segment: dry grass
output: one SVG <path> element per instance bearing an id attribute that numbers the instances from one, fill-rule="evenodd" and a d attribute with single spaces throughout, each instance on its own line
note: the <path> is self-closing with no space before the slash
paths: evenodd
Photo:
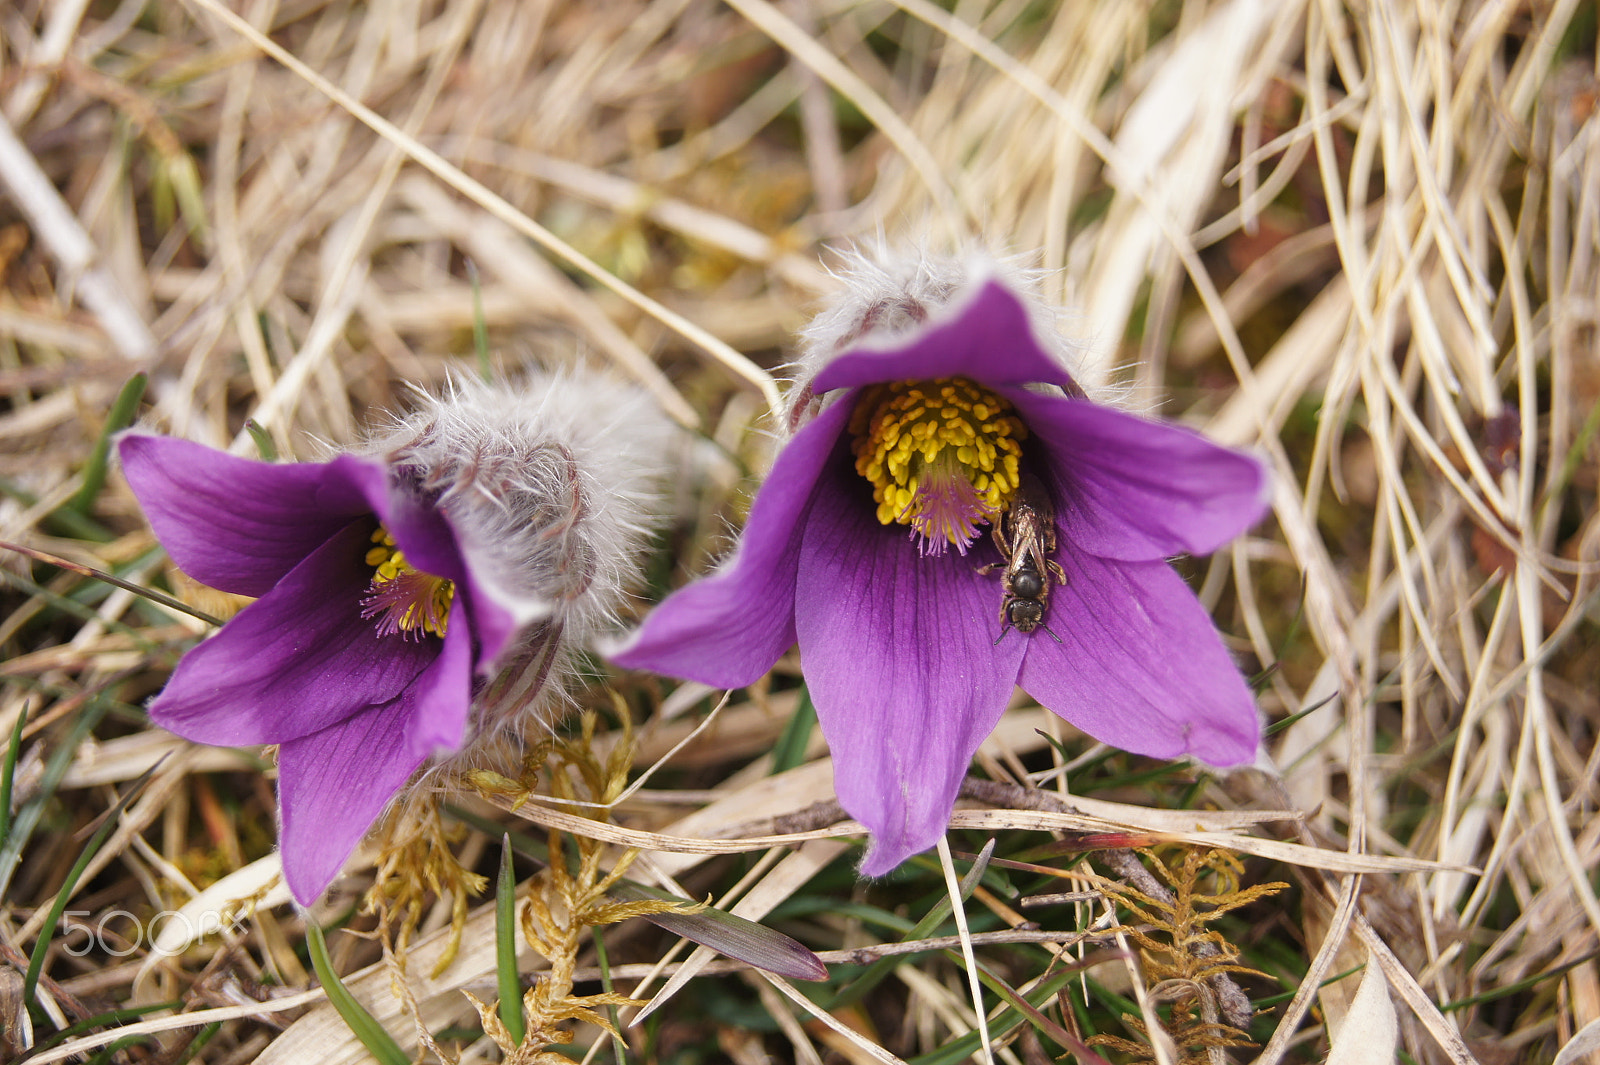
<path id="1" fill-rule="evenodd" d="M 829 281 L 823 244 L 885 234 L 946 246 L 972 237 L 1034 256 L 1092 352 L 1083 376 L 1270 459 L 1275 520 L 1195 571 L 1203 597 L 1242 654 L 1277 667 L 1263 687 L 1270 768 L 1187 792 L 1184 774 L 1104 752 L 1039 711 L 1014 711 L 978 762 L 989 778 L 1015 781 L 1064 759 L 1033 730 L 1053 729 L 1071 766 L 1079 813 L 1243 855 L 1246 883 L 1293 879 L 1289 902 L 1243 909 L 1228 933 L 1253 968 L 1261 1062 L 1319 1060 L 1346 1019 L 1363 965 L 1383 973 L 1405 1051 L 1418 1061 L 1542 1061 L 1600 1016 L 1600 826 L 1596 806 L 1596 428 L 1600 421 L 1600 158 L 1595 8 L 1572 0 L 1362 5 L 1238 0 L 929 3 L 612 0 L 599 4 L 258 2 L 20 0 L 0 10 L 0 164 L 0 386 L 0 537 L 145 583 L 177 582 L 115 477 L 83 522 L 62 520 L 118 388 L 137 369 L 151 374 L 147 420 L 174 434 L 251 454 L 250 417 L 292 458 L 353 438 L 372 413 L 472 362 L 473 263 L 497 365 L 588 359 L 641 382 L 677 417 L 759 468 L 785 346 Z M 96 1023 L 35 1061 L 102 1052 L 112 1009 L 178 1002 L 190 1015 L 115 1019 L 161 1036 L 117 1055 L 149 1061 L 353 1062 L 364 1053 L 307 977 L 301 917 L 272 885 L 272 788 L 253 755 L 194 748 L 150 728 L 138 709 L 195 634 L 132 596 L 7 552 L 0 626 L 0 734 L 23 724 L 11 837 L 0 850 L 0 951 L 23 968 L 89 823 L 155 764 L 69 903 L 89 920 L 266 893 L 239 931 L 164 959 L 144 945 L 122 959 L 52 950 L 32 1043 L 87 1017 Z M 599 832 L 645 846 L 655 870 L 720 899 L 731 888 L 816 949 L 857 948 L 898 935 L 858 916 L 869 905 L 918 920 L 943 888 L 937 871 L 870 889 L 854 885 L 848 847 L 823 825 L 782 847 L 725 839 L 735 825 L 781 836 L 788 815 L 828 793 L 829 763 L 815 743 L 798 769 L 770 778 L 771 749 L 797 706 L 789 669 L 770 688 L 740 694 Z M 629 1061 L 892 1060 L 934 1053 L 975 1024 L 960 957 L 908 959 L 868 996 L 818 1022 L 771 984 L 702 975 L 626 1042 Z M 492 900 L 477 899 L 455 962 L 437 974 L 450 903 L 428 915 L 400 996 L 367 940 L 332 937 L 350 986 L 404 1046 L 449 1028 L 466 1061 L 497 1057 L 460 988 L 493 998 Z M 703 567 L 748 482 L 727 458 L 701 458 L 664 570 Z M 1113 959 L 1063 988 L 1055 1023 L 1128 1037 L 1109 994 L 1155 1009 L 1136 967 Z M 983 806 L 961 812 L 956 847 L 998 833 L 1004 855 L 1093 822 L 1047 811 Z M 644 768 L 684 737 L 698 692 L 659 699 L 637 690 Z M 1047 950 L 978 947 L 1016 987 L 1047 973 Z M 996 1058 L 1036 1063 L 1065 1051 L 1029 1025 Z M 991 930 L 1024 918 L 987 886 L 967 906 Z M 619 926 L 610 961 L 659 958 L 661 941 Z M 16 979 L 0 973 L 7 1055 L 21 1050 Z M 366 883 L 355 865 L 317 917 L 343 920 Z M 477 829 L 459 847 L 467 867 L 493 867 Z M 1299 810 L 1298 825 L 1228 812 Z M 1039 913 L 1047 927 L 1077 926 L 1074 909 Z M 578 1041 L 616 1059 L 596 1028 Z"/>

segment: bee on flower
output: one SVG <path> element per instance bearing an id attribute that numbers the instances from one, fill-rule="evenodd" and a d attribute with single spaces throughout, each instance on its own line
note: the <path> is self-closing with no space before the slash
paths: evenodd
<path id="1" fill-rule="evenodd" d="M 945 829 L 966 767 L 1018 686 L 1088 735 L 1136 753 L 1166 758 L 1188 755 L 1221 767 L 1253 760 L 1260 732 L 1253 697 L 1196 596 L 1166 561 L 1172 555 L 1209 553 L 1254 524 L 1265 512 L 1266 472 L 1258 460 L 1175 426 L 1090 401 L 1072 378 L 1049 316 L 1023 282 L 994 261 L 915 258 L 881 264 L 862 260 L 846 272 L 841 296 L 809 326 L 786 418 L 791 435 L 755 499 L 737 550 L 717 571 L 666 598 L 612 657 L 617 663 L 729 688 L 751 684 L 796 642 L 810 694 L 833 755 L 839 801 L 872 834 L 861 872 L 879 876 L 936 842 Z"/>
<path id="2" fill-rule="evenodd" d="M 117 443 L 122 469 L 159 540 L 177 565 L 196 581 L 257 599 L 184 656 L 148 710 L 153 721 L 186 739 L 222 746 L 278 744 L 280 843 L 285 877 L 295 897 L 307 906 L 320 896 L 385 807 L 430 760 L 455 755 L 487 736 L 543 719 L 559 701 L 567 658 L 611 624 L 640 575 L 643 551 L 661 510 L 658 493 L 669 451 L 669 424 L 644 395 L 589 373 L 534 376 L 515 389 L 457 381 L 443 397 L 421 396 L 416 411 L 353 451 L 321 463 L 275 464 L 242 459 L 190 442 L 140 433 L 124 434 Z"/>

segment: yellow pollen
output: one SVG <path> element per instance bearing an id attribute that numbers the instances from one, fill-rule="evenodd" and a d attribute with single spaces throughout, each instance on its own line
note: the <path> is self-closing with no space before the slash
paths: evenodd
<path id="1" fill-rule="evenodd" d="M 963 553 L 983 522 L 991 522 L 1008 507 L 1017 487 L 1022 444 L 1028 433 L 1009 401 L 968 379 L 958 378 L 892 382 L 866 388 L 857 404 L 849 426 L 857 472 L 872 484 L 879 523 L 908 525 L 923 538 L 923 551 L 937 554 L 951 544 Z"/>
<path id="2" fill-rule="evenodd" d="M 424 633 L 442 637 L 446 634 L 454 593 L 453 581 L 417 570 L 409 564 L 386 528 L 380 525 L 370 537 L 374 546 L 367 551 L 364 562 L 375 570 L 367 594 L 363 599 L 363 617 L 376 619 L 380 635 L 400 634 L 419 637 Z"/>

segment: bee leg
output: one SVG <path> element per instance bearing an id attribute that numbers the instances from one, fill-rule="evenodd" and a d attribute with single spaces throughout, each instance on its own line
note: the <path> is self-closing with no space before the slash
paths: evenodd
<path id="1" fill-rule="evenodd" d="M 990 563 L 976 568 L 975 572 L 980 575 L 987 575 L 997 569 L 1003 568 L 1001 563 Z"/>
<path id="2" fill-rule="evenodd" d="M 1046 559 L 1046 565 L 1051 576 L 1060 584 L 1067 584 L 1068 580 L 1066 575 L 1058 563 L 1051 559 Z"/>

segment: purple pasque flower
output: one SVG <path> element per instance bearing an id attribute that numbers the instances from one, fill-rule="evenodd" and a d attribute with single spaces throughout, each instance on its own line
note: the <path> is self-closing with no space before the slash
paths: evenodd
<path id="1" fill-rule="evenodd" d="M 189 740 L 223 746 L 278 744 L 280 849 L 285 877 L 296 899 L 308 905 L 320 896 L 391 800 L 432 756 L 491 746 L 478 739 L 518 734 L 530 718 L 545 718 L 558 695 L 569 650 L 611 622 L 640 566 L 643 545 L 657 519 L 656 484 L 668 456 L 666 421 L 641 393 L 587 374 L 531 378 L 520 390 L 457 381 L 446 397 L 421 397 L 418 410 L 363 449 L 323 463 L 275 464 L 245 460 L 182 440 L 128 433 L 118 443 L 124 474 L 171 559 L 194 580 L 257 599 L 183 657 L 149 710 L 152 721 Z"/>
<path id="2" fill-rule="evenodd" d="M 118 443 L 124 471 L 157 536 L 176 564 L 194 579 L 222 590 L 259 598 L 182 658 L 164 690 L 148 705 L 152 721 L 187 739 L 220 746 L 277 744 L 284 874 L 296 898 L 309 905 L 332 880 L 358 841 L 413 773 L 436 751 L 459 748 L 466 729 L 474 672 L 484 672 L 517 630 L 514 612 L 493 599 L 471 572 L 453 529 L 408 473 L 377 460 L 345 455 L 326 463 L 276 465 L 237 458 L 184 440 L 127 434 Z M 386 566 L 395 576 L 384 581 L 378 571 Z"/>
<path id="3" fill-rule="evenodd" d="M 1208 553 L 1256 522 L 1264 511 L 1265 470 L 1254 458 L 1210 443 L 1191 431 L 1089 402 L 1048 348 L 1021 287 L 989 272 L 969 279 L 961 264 L 922 263 L 903 275 L 865 267 L 849 302 L 821 317 L 810 334 L 822 346 L 813 377 L 799 386 L 792 423 L 811 418 L 786 444 L 753 503 L 738 550 L 718 571 L 668 597 L 613 657 L 616 662 L 728 688 L 751 684 L 797 641 L 803 672 L 833 757 L 839 801 L 872 834 L 861 872 L 876 877 L 935 843 L 945 828 L 969 760 L 997 723 L 1015 685 L 1092 737 L 1137 753 L 1231 765 L 1254 759 L 1260 730 L 1252 696 L 1197 598 L 1166 561 L 1170 555 Z M 988 534 L 997 519 L 1013 535 L 1030 491 L 1044 493 L 1033 516 L 1053 510 L 1053 536 L 1006 546 L 1036 577 L 1012 572 Z M 1042 625 L 1015 611 L 1008 632 L 1002 605 L 1042 584 Z"/>

